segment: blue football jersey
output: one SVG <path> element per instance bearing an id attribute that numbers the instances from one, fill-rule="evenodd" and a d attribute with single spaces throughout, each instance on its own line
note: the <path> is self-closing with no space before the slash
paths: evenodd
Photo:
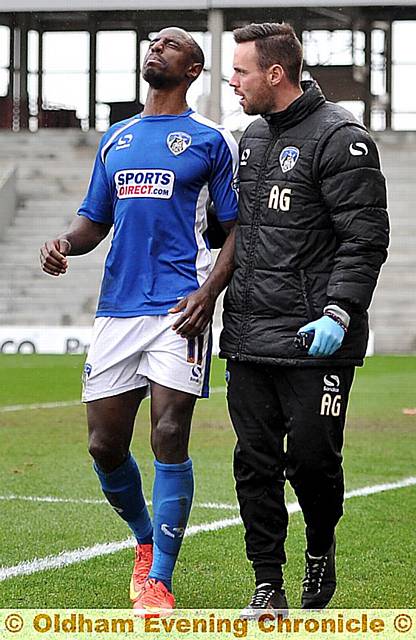
<path id="1" fill-rule="evenodd" d="M 211 255 L 205 235 L 207 225 L 207 208 L 212 200 L 219 222 L 234 220 L 237 216 L 237 194 L 236 185 L 238 162 L 237 144 L 231 134 L 223 128 L 189 109 L 181 115 L 137 116 L 113 125 L 102 138 L 95 162 L 87 194 L 77 213 L 93 221 L 113 225 L 113 239 L 106 261 L 97 312 L 97 316 L 109 316 L 122 317 L 165 314 L 180 299 L 198 288 L 208 277 L 211 267 Z"/>

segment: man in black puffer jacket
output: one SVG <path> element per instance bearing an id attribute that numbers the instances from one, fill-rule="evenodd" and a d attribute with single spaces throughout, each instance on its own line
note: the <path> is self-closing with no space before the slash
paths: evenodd
<path id="1" fill-rule="evenodd" d="M 257 609 L 285 609 L 287 604 L 283 588 L 282 565 L 286 562 L 284 547 L 288 518 L 284 497 L 285 477 L 295 490 L 306 523 L 306 565 L 301 604 L 303 608 L 325 608 L 335 591 L 335 527 L 342 514 L 344 487 L 341 455 L 346 409 L 355 366 L 363 363 L 368 337 L 367 312 L 381 267 L 386 258 L 389 235 L 385 181 L 381 172 L 377 147 L 364 127 L 340 106 L 328 102 L 314 81 L 300 82 L 303 49 L 289 24 L 252 24 L 235 31 L 234 73 L 230 82 L 246 114 L 262 114 L 247 129 L 240 143 L 240 206 L 235 255 L 235 269 L 225 298 L 221 353 L 227 360 L 229 412 L 238 437 L 234 462 L 236 488 L 245 529 L 247 555 L 253 564 L 257 587 L 244 615 L 251 618 Z M 309 337 L 309 350 L 301 340 Z"/>

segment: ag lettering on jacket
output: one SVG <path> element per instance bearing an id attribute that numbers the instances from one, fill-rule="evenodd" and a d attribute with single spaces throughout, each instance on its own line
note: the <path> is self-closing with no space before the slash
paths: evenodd
<path id="1" fill-rule="evenodd" d="M 277 185 L 273 185 L 270 191 L 268 203 L 268 208 L 274 209 L 278 211 L 290 211 L 291 202 L 292 188 L 282 188 Z"/>

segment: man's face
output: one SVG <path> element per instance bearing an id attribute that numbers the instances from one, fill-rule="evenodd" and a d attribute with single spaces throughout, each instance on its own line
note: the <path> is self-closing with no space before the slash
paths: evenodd
<path id="1" fill-rule="evenodd" d="M 258 56 L 254 41 L 237 44 L 234 54 L 234 59 L 233 64 L 234 72 L 229 82 L 230 86 L 234 88 L 235 94 L 241 98 L 240 103 L 245 113 L 249 115 L 254 115 L 267 113 L 273 111 L 274 102 L 271 87 L 268 81 L 267 72 L 262 70 L 258 66 Z"/>
<path id="2" fill-rule="evenodd" d="M 192 61 L 192 53 L 190 36 L 186 32 L 176 28 L 167 28 L 160 31 L 150 43 L 149 48 L 144 59 L 143 68 L 143 77 L 149 84 L 153 88 L 158 89 L 177 86 L 186 81 L 189 84 L 193 78 L 198 76 L 201 70 L 201 66 Z"/>

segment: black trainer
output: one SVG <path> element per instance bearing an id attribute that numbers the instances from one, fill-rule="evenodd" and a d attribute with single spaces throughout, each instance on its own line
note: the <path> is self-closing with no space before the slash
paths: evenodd
<path id="1" fill-rule="evenodd" d="M 307 552 L 305 552 L 305 575 L 303 581 L 303 590 L 301 602 L 302 609 L 320 609 L 326 607 L 335 592 L 336 586 L 335 555 L 336 544 L 334 539 L 332 545 L 326 554 L 319 558 L 311 558 Z"/>
<path id="2" fill-rule="evenodd" d="M 251 599 L 248 605 L 241 611 L 240 616 L 241 619 L 258 619 L 266 611 L 272 611 L 275 616 L 279 614 L 285 617 L 288 615 L 288 605 L 284 590 L 274 589 L 270 583 L 263 583 L 257 586 Z"/>

